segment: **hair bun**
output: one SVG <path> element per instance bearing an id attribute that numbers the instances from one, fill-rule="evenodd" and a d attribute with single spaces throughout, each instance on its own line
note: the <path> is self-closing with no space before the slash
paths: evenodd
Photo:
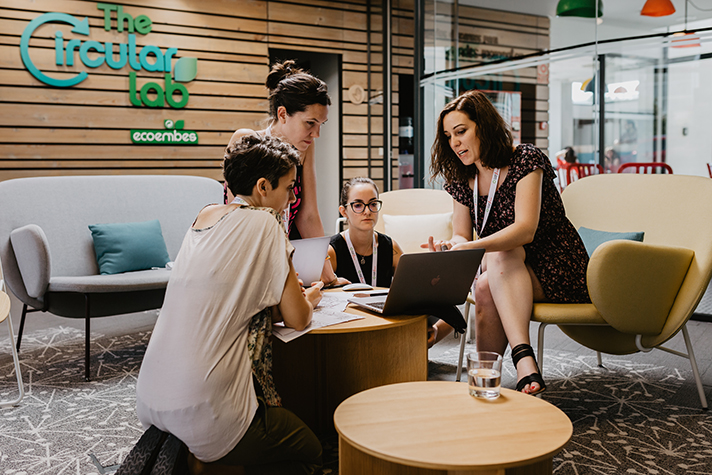
<path id="1" fill-rule="evenodd" d="M 285 60 L 285 61 L 276 63 L 272 66 L 265 83 L 266 87 L 271 91 L 277 88 L 280 82 L 284 79 L 292 75 L 304 73 L 304 71 L 298 68 L 295 60 Z"/>

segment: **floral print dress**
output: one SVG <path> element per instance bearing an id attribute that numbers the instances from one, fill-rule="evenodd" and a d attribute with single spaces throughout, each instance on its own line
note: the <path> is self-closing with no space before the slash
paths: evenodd
<path id="1" fill-rule="evenodd" d="M 553 180 L 556 176 L 548 158 L 538 149 L 530 144 L 521 144 L 515 150 L 507 174 L 496 193 L 482 237 L 486 237 L 514 223 L 516 187 L 520 180 L 537 169 L 543 169 L 542 200 L 538 226 L 533 241 L 523 246 L 526 252 L 525 261 L 533 270 L 540 282 L 548 301 L 559 303 L 586 303 L 590 301 L 586 285 L 586 271 L 589 258 L 583 243 L 578 233 L 566 216 L 562 200 Z M 472 222 L 482 223 L 483 219 L 487 196 L 478 197 L 477 222 L 474 214 L 473 191 L 466 181 L 446 184 L 444 188 L 455 200 L 469 208 Z"/>

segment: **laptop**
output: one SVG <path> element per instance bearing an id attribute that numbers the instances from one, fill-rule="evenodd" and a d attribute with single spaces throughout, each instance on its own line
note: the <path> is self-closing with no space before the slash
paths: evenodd
<path id="1" fill-rule="evenodd" d="M 294 268 L 299 275 L 298 276 L 303 282 L 305 286 L 309 286 L 313 282 L 319 281 L 321 276 L 328 250 L 330 240 L 330 236 L 294 240 L 290 241 L 295 250 L 292 259 Z"/>
<path id="2" fill-rule="evenodd" d="M 370 296 L 355 296 L 348 299 L 349 302 L 383 315 L 397 315 L 424 308 L 432 308 L 440 306 L 451 306 L 463 304 L 466 300 L 485 251 L 481 249 L 405 254 L 401 256 L 390 288 L 387 292 L 377 290 L 370 292 Z"/>

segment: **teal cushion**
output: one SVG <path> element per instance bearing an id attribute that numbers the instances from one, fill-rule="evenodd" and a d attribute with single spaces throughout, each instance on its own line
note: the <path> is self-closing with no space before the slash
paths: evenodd
<path id="1" fill-rule="evenodd" d="M 590 257 L 598 246 L 608 241 L 622 239 L 642 242 L 644 237 L 644 232 L 612 232 L 589 229 L 584 227 L 579 227 L 578 232 L 582 239 L 588 253 Z"/>
<path id="2" fill-rule="evenodd" d="M 164 267 L 169 261 L 169 257 L 158 219 L 144 222 L 99 224 L 89 225 L 92 235 L 99 270 L 101 274 L 115 274 L 130 271 L 149 269 L 153 267 Z"/>

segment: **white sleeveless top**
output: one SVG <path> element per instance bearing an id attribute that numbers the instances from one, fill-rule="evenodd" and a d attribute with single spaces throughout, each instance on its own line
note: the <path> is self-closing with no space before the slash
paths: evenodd
<path id="1" fill-rule="evenodd" d="M 211 227 L 199 230 L 190 229 L 184 239 L 169 280 L 165 300 L 144 357 L 137 383 L 137 414 L 144 428 L 153 425 L 178 437 L 200 461 L 211 462 L 222 458 L 241 440 L 254 416 L 257 406 L 247 345 L 249 323 L 253 316 L 267 307 L 280 303 L 289 268 L 288 259 L 293 249 L 277 220 L 269 212 L 252 208 L 236 208 Z"/>

